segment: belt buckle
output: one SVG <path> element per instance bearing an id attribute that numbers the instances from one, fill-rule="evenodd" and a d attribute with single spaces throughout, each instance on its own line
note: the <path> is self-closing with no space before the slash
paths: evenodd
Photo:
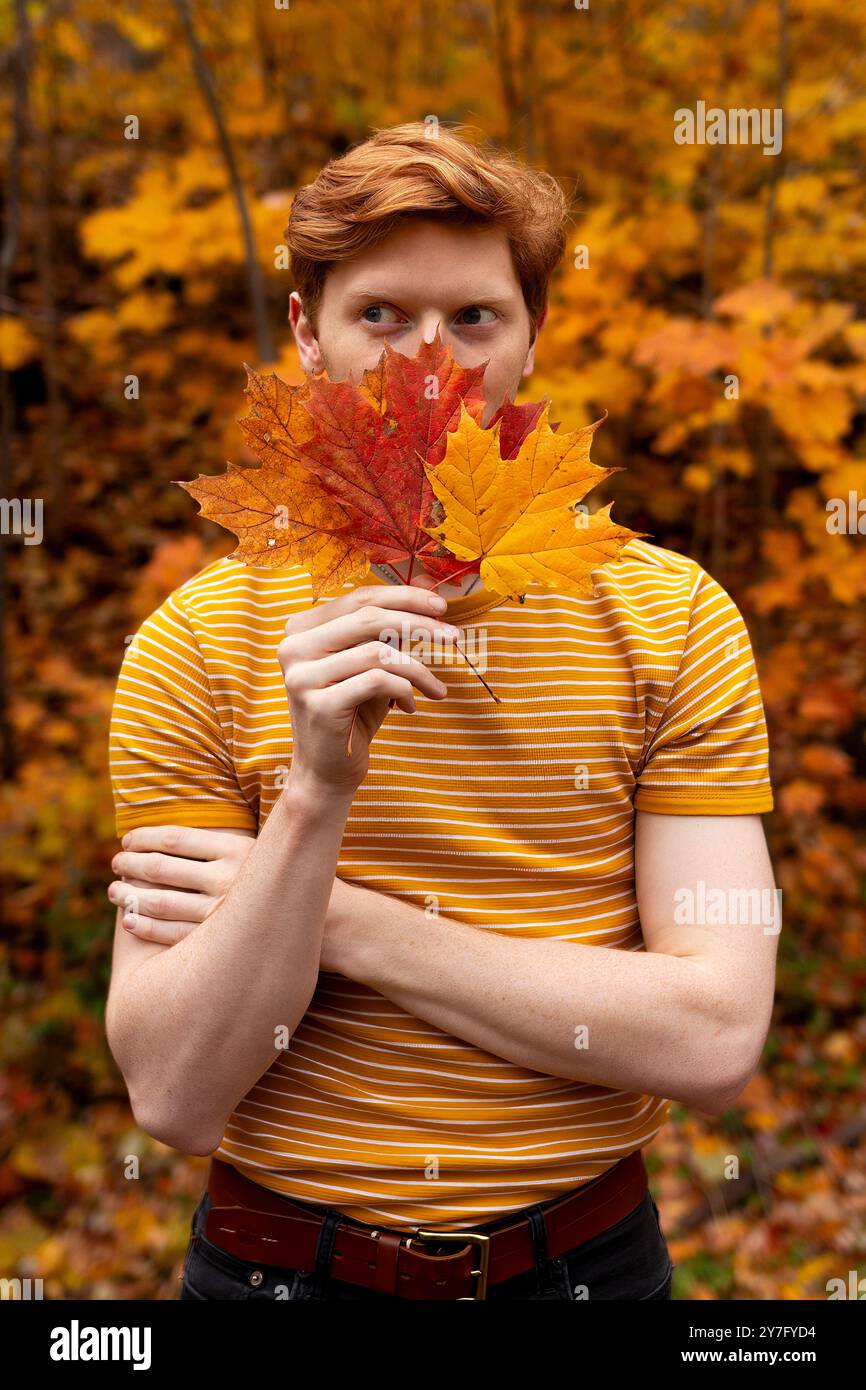
<path id="1" fill-rule="evenodd" d="M 478 1260 L 479 1268 L 470 1270 L 471 1275 L 478 1280 L 473 1295 L 460 1297 L 454 1301 L 475 1301 L 486 1300 L 488 1280 L 490 1236 L 474 1231 L 448 1232 L 419 1230 L 414 1234 L 414 1239 L 429 1240 L 440 1242 L 458 1242 L 462 1243 L 473 1242 L 478 1245 Z"/>

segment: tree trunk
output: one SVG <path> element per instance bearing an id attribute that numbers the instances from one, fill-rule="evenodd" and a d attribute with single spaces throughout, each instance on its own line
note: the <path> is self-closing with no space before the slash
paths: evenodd
<path id="1" fill-rule="evenodd" d="M 268 317 L 263 277 L 256 256 L 246 197 L 234 153 L 220 107 L 214 81 L 205 59 L 193 22 L 188 0 L 176 0 L 176 5 L 192 55 L 195 72 L 201 90 L 210 111 L 236 203 L 242 231 L 248 286 L 260 362 L 272 361 L 275 355 Z"/>

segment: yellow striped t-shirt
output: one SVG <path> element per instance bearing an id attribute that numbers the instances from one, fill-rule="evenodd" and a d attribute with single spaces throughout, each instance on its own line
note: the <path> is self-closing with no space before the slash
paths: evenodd
<path id="1" fill-rule="evenodd" d="M 499 698 L 499 704 L 453 650 L 421 656 L 448 684 L 448 698 L 435 702 L 416 692 L 417 712 L 390 711 L 372 744 L 369 771 L 350 808 L 337 869 L 342 878 L 486 930 L 635 951 L 644 949 L 635 896 L 633 837 L 634 808 L 666 814 L 746 814 L 772 810 L 765 717 L 748 632 L 733 600 L 697 563 L 667 549 L 633 539 L 615 561 L 594 572 L 596 595 L 582 599 L 531 586 L 522 605 L 482 590 L 450 602 L 447 617 L 461 628 L 463 649 Z M 538 1073 L 496 1057 L 410 1014 L 369 987 L 323 972 L 306 1014 L 285 1050 L 235 1108 L 216 1154 L 267 1188 L 404 1231 L 423 1223 L 464 1228 L 571 1190 L 651 1140 L 667 1116 L 669 1100 Z M 141 626 L 122 663 L 112 714 L 110 748 L 118 833 L 146 823 L 260 829 L 286 781 L 293 750 L 287 698 L 276 653 L 289 615 L 312 604 L 309 576 L 298 567 L 269 570 L 222 558 L 176 589 Z"/>

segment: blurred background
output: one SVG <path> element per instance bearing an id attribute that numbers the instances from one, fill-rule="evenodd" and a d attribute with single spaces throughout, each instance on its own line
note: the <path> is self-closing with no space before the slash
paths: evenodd
<path id="1" fill-rule="evenodd" d="M 207 1159 L 181 1157 L 137 1128 L 102 1031 L 115 911 L 104 897 L 117 844 L 106 762 L 107 720 L 124 644 L 168 592 L 235 544 L 173 483 L 244 459 L 236 417 L 244 412 L 245 361 L 300 381 L 286 315 L 290 285 L 281 239 L 294 189 L 374 128 L 412 120 L 459 122 L 550 170 L 575 199 L 575 216 L 525 400 L 549 394 L 566 429 L 609 415 L 592 444 L 596 463 L 626 468 L 607 485 L 620 521 L 701 562 L 739 604 L 753 638 L 769 725 L 776 810 L 764 818 L 783 903 L 777 1002 L 761 1070 L 732 1109 L 716 1118 L 681 1108 L 645 1154 L 675 1267 L 676 1299 L 825 1299 L 828 1278 L 866 1275 L 866 844 L 866 632 L 866 10 L 829 0 L 592 1 L 590 8 L 532 0 L 286 0 L 179 0 L 165 4 L 2 0 L 0 343 L 3 656 L 0 668 L 4 909 L 0 1043 L 0 1276 L 42 1277 L 46 1298 L 173 1299 Z M 677 142 L 678 111 L 761 109 L 783 142 L 719 143 Z"/>

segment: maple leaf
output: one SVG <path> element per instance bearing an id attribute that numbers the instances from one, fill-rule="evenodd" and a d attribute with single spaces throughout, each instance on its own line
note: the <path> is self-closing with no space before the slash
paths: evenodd
<path id="1" fill-rule="evenodd" d="M 594 592 L 591 572 L 617 557 L 625 543 L 640 535 L 611 521 L 611 502 L 593 514 L 574 510 L 582 497 L 606 477 L 623 469 L 598 467 L 588 459 L 592 436 L 605 417 L 572 433 L 559 434 L 548 423 L 549 405 L 545 403 L 530 429 L 525 429 L 515 452 L 513 445 L 519 432 L 510 424 L 509 456 L 503 457 L 501 434 L 505 421 L 501 418 L 492 428 L 482 429 L 469 411 L 463 410 L 457 429 L 449 437 L 444 462 L 427 471 L 439 505 L 430 533 L 461 559 L 480 559 L 480 573 L 487 589 L 521 601 L 529 585 L 541 585 L 587 597 Z"/>
<path id="2" fill-rule="evenodd" d="M 264 463 L 279 467 L 291 463 L 302 463 L 304 446 L 313 433 L 313 426 L 305 407 L 309 397 L 309 384 L 289 385 L 275 374 L 260 375 L 244 362 L 248 380 L 245 391 L 250 407 L 247 415 L 238 420 L 248 448 Z"/>
<path id="3" fill-rule="evenodd" d="M 201 475 L 194 482 L 181 484 L 200 504 L 202 514 L 234 531 L 240 541 L 234 556 L 250 564 L 272 567 L 294 561 L 310 572 L 314 598 L 339 590 L 347 580 L 363 577 L 371 561 L 394 564 L 409 562 L 409 577 L 418 563 L 438 582 L 478 567 L 460 562 L 423 530 L 436 501 L 424 467 L 443 458 L 449 430 L 455 428 L 464 405 L 480 418 L 484 406 L 483 383 L 485 365 L 459 368 L 436 332 L 433 342 L 424 344 L 413 359 L 396 352 L 387 343 L 376 367 L 365 372 L 360 385 L 320 378 L 292 387 L 273 374 L 262 376 L 247 365 L 249 412 L 238 421 L 249 449 L 263 462 L 261 468 L 231 466 L 219 477 Z"/>
<path id="4" fill-rule="evenodd" d="M 504 401 L 489 421 L 488 428 L 492 429 L 496 424 L 501 422 L 500 435 L 500 454 L 503 459 L 515 457 L 524 441 L 538 423 L 548 403 L 546 398 L 539 402 L 515 405 L 509 400 Z M 558 429 L 558 423 L 549 427 L 554 430 Z"/>
<path id="5" fill-rule="evenodd" d="M 444 457 L 448 432 L 456 427 L 463 407 L 480 418 L 484 405 L 483 386 L 485 363 L 468 369 L 458 366 L 436 332 L 432 343 L 423 343 L 413 359 L 398 353 L 387 343 L 376 367 L 365 372 L 360 386 L 317 378 L 310 384 L 306 410 L 317 427 L 305 444 L 304 463 L 354 517 L 356 540 L 376 562 L 391 563 L 410 562 L 409 576 L 418 562 L 439 582 L 469 568 L 427 539 L 424 523 L 430 521 L 435 500 L 424 465 L 437 463 Z"/>
<path id="6" fill-rule="evenodd" d="M 201 514 L 235 532 L 240 543 L 233 556 L 247 563 L 272 569 L 294 561 L 314 575 L 314 596 L 365 576 L 369 558 L 353 537 L 353 519 L 334 497 L 324 492 L 302 464 L 303 452 L 314 430 L 305 406 L 309 393 L 307 385 L 290 386 L 275 375 L 261 376 L 246 364 L 250 410 L 239 422 L 248 445 L 262 461 L 262 467 L 243 467 L 228 463 L 226 475 L 201 475 L 194 481 L 179 484 L 200 503 Z"/>
<path id="7" fill-rule="evenodd" d="M 531 583 L 591 594 L 590 572 L 614 557 L 633 533 L 610 520 L 610 504 L 591 517 L 572 510 L 587 490 L 617 469 L 601 469 L 589 460 L 589 442 L 598 423 L 564 436 L 549 421 L 548 400 L 518 406 L 506 399 L 483 429 L 485 365 L 459 367 L 437 332 L 411 359 L 386 344 L 376 367 L 364 372 L 360 384 L 318 378 L 296 387 L 247 367 L 249 412 L 239 420 L 247 445 L 261 461 L 259 468 L 230 466 L 225 474 L 180 484 L 200 502 L 202 514 L 235 531 L 240 542 L 235 555 L 248 563 L 274 567 L 292 561 L 309 570 L 315 599 L 363 577 L 371 561 L 394 564 L 422 565 L 437 583 L 472 569 L 480 571 L 491 591 L 520 599 Z"/>
<path id="8" fill-rule="evenodd" d="M 398 353 L 385 340 L 383 353 L 376 367 L 365 372 L 359 390 L 381 415 L 390 417 L 407 452 L 416 449 L 429 464 L 435 465 L 444 457 L 447 431 L 455 429 L 459 421 L 461 401 L 480 422 L 485 402 L 483 386 L 486 363 L 471 367 L 461 367 L 454 360 L 448 348 L 443 346 L 438 329 L 431 343 L 422 342 L 415 356 L 410 358 Z"/>
<path id="9" fill-rule="evenodd" d="M 353 541 L 353 520 L 336 499 L 322 492 L 301 465 L 287 463 L 281 466 L 241 467 L 229 462 L 225 475 L 201 475 L 194 481 L 179 484 L 200 503 L 201 514 L 235 532 L 240 543 L 232 556 L 250 565 L 274 568 L 290 563 L 299 564 L 313 576 L 313 598 L 363 578 L 369 567 L 368 555 Z"/>

